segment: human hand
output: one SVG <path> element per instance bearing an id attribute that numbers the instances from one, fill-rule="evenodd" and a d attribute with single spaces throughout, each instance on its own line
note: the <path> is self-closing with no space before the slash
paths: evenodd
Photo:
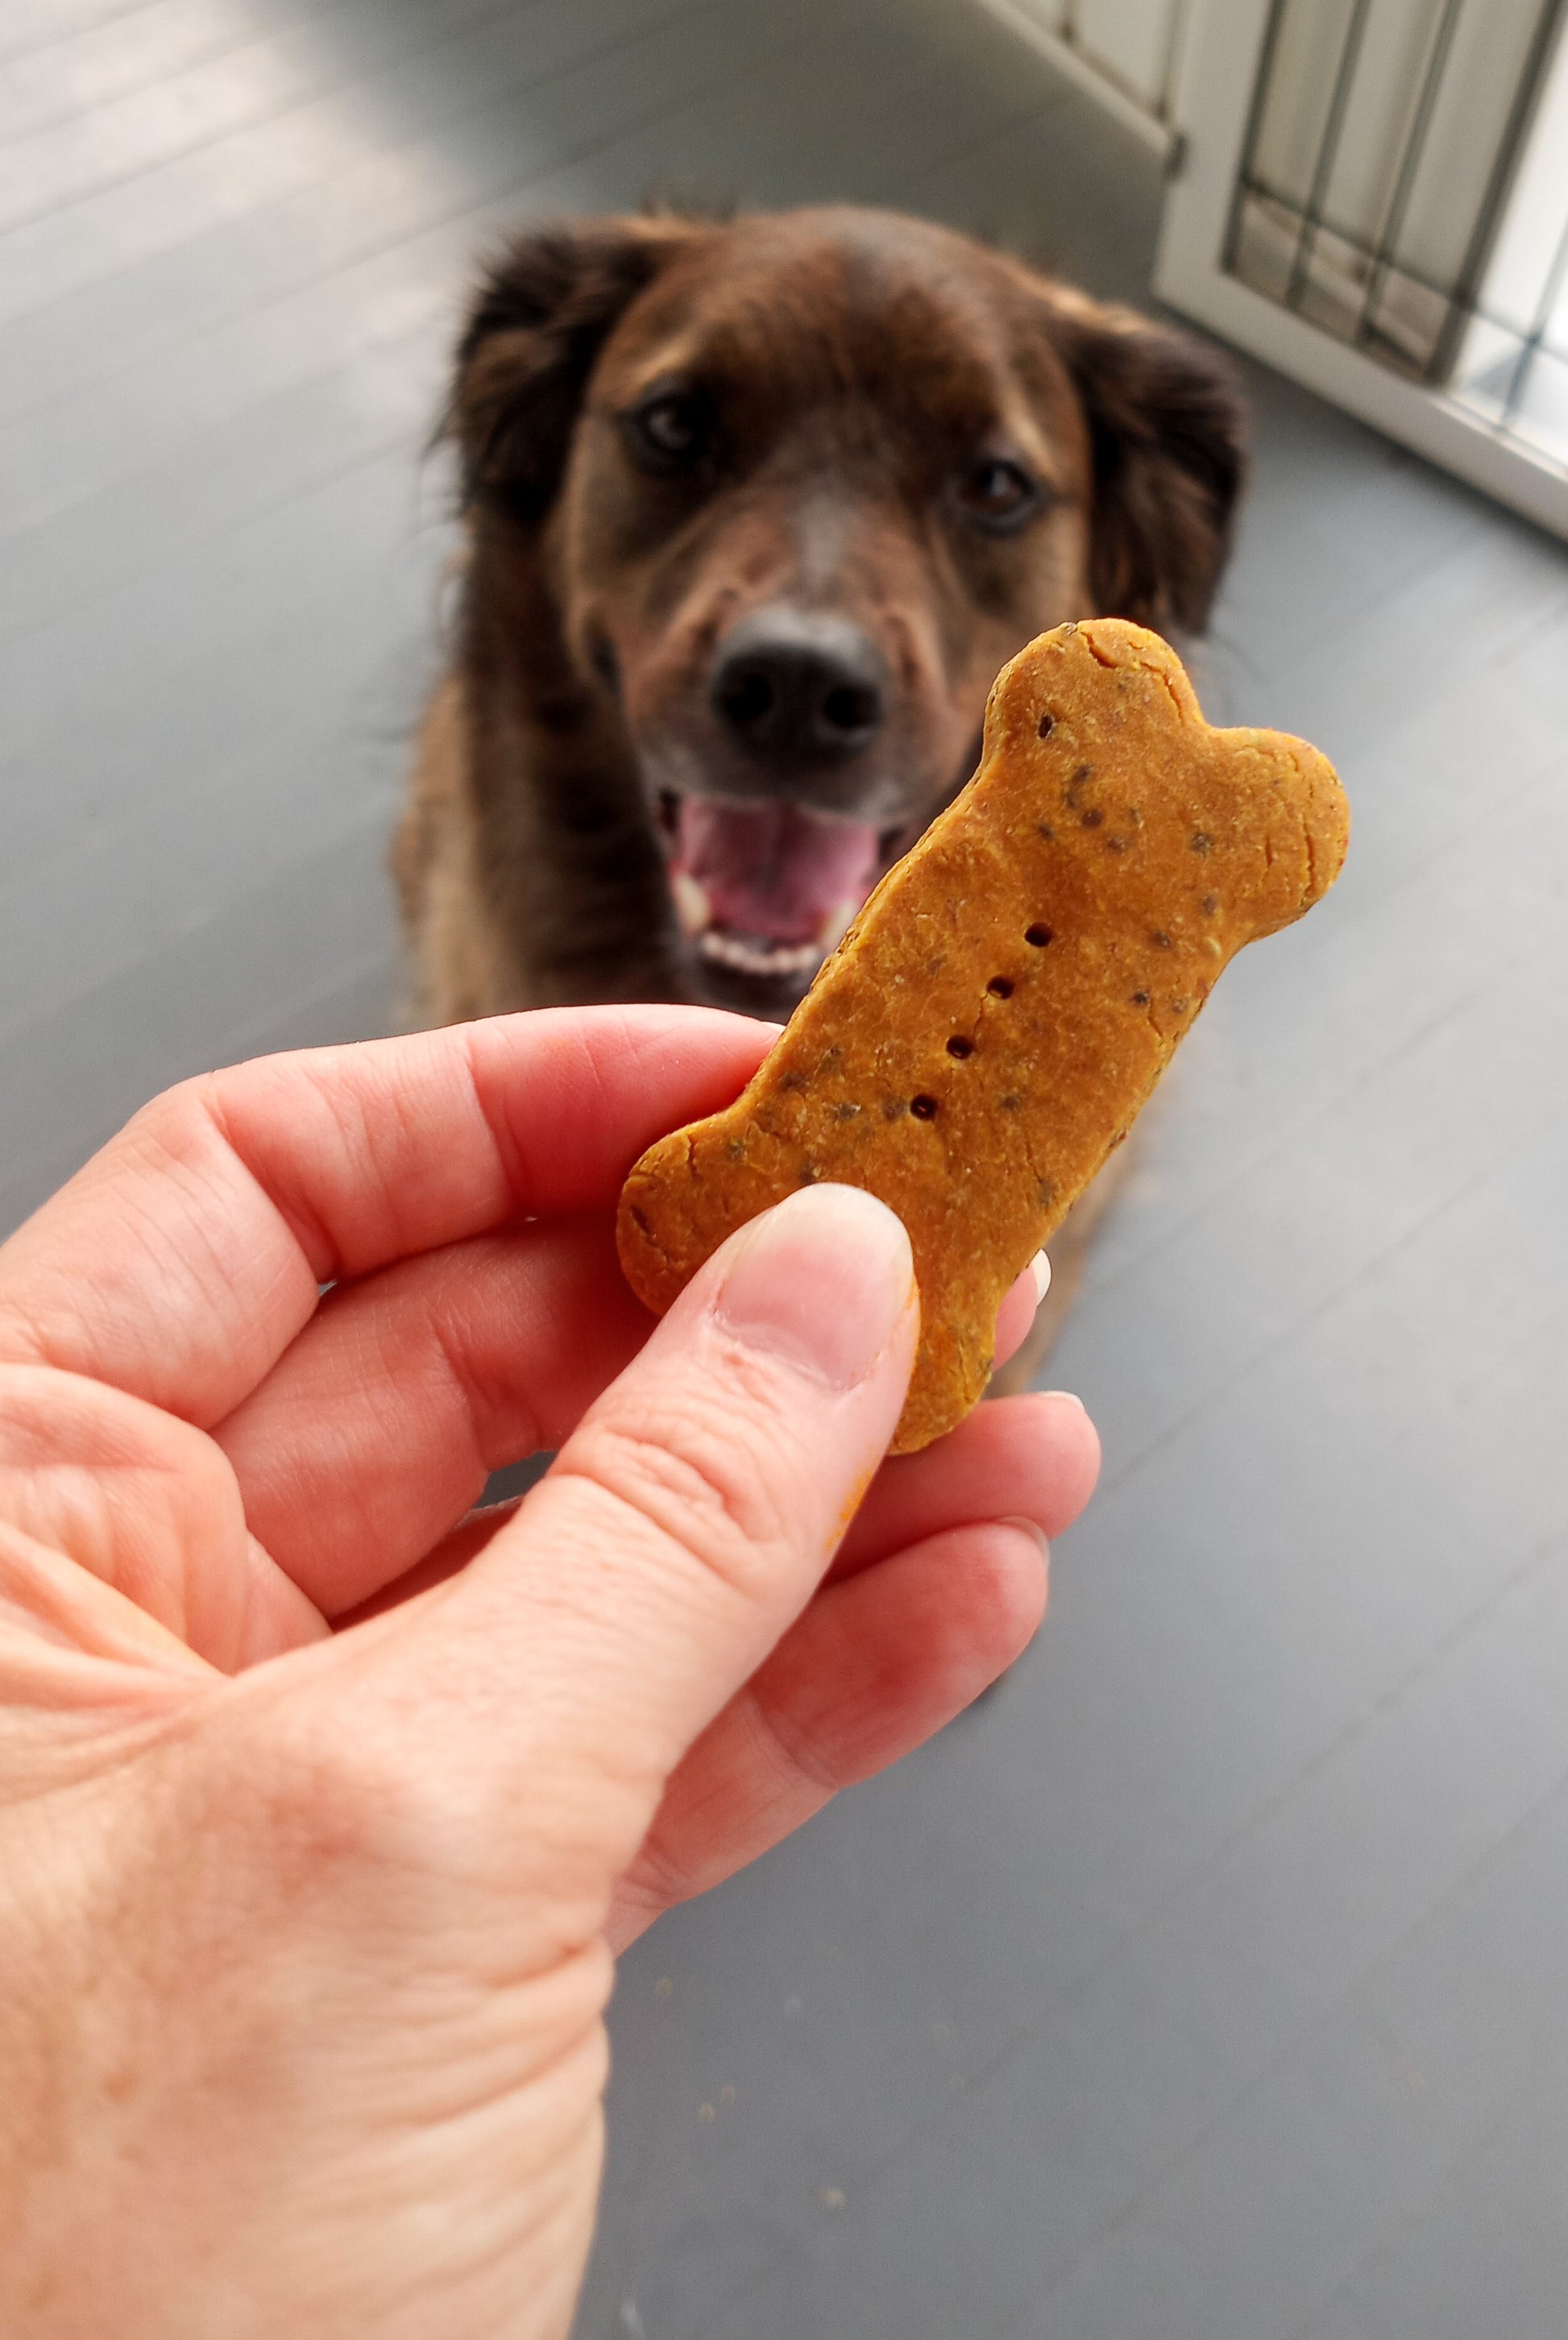
<path id="1" fill-rule="evenodd" d="M 734 1239 L 652 1331 L 615 1267 L 610 1213 L 626 1166 L 660 1130 L 728 1101 L 767 1041 L 755 1026 L 695 1010 L 558 1012 L 238 1067 L 160 1098 L 0 1252 L 0 2328 L 16 2340 L 559 2335 L 568 2327 L 596 2201 L 610 1955 L 671 1900 L 716 1881 L 944 1722 L 1012 1660 L 1044 1605 L 1041 1546 L 1087 1499 L 1098 1450 L 1081 1408 L 1050 1396 L 995 1403 L 927 1453 L 877 1468 L 900 1409 L 917 1326 L 907 1239 L 890 1213 L 850 1189 L 809 1189 Z M 541 1445 L 560 1460 L 519 1507 L 465 1519 L 490 1468 Z"/>

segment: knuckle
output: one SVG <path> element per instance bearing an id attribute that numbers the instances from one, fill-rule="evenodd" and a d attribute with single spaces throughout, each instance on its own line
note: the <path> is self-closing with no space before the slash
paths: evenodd
<path id="1" fill-rule="evenodd" d="M 210 1073 L 194 1076 L 161 1092 L 141 1107 L 125 1125 L 124 1137 L 154 1158 L 179 1164 L 213 1142 L 218 1095 L 217 1076 Z"/>
<path id="2" fill-rule="evenodd" d="M 780 1489 L 779 1458 L 765 1452 L 763 1442 L 733 1416 L 716 1422 L 696 1409 L 669 1407 L 641 1426 L 605 1420 L 586 1425 L 575 1442 L 570 1462 L 620 1506 L 691 1552 L 740 1591 L 751 1591 L 780 1546 L 790 1541 L 790 1516 Z"/>
<path id="3" fill-rule="evenodd" d="M 793 1727 L 780 1705 L 765 1704 L 753 1689 L 746 1694 L 745 1711 L 754 1749 L 787 1789 L 804 1790 L 817 1801 L 826 1801 L 845 1784 L 844 1773 L 830 1759 L 825 1746 L 805 1727 Z"/>
<path id="4" fill-rule="evenodd" d="M 620 1899 L 650 1919 L 698 1895 L 711 1880 L 683 1854 L 660 1839 L 657 1830 L 650 1833 L 620 1883 Z"/>

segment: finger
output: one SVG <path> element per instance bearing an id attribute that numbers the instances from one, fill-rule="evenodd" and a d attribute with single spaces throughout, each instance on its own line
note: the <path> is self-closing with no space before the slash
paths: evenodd
<path id="1" fill-rule="evenodd" d="M 1017 1277 L 1003 1301 L 997 1317 L 994 1346 L 994 1367 L 1000 1367 L 1013 1356 L 1027 1336 L 1037 1311 L 1050 1285 L 1050 1264 L 1044 1251 L 1037 1253 L 1027 1267 Z"/>
<path id="2" fill-rule="evenodd" d="M 186 1673 L 198 1659 L 226 1671 L 324 1635 L 326 1626 L 249 1535 L 233 1473 L 208 1438 L 160 1410 L 87 1378 L 38 1366 L 0 1365 L 0 1611 L 26 1617 L 44 1635 L 84 1653 Z"/>
<path id="3" fill-rule="evenodd" d="M 478 1500 L 489 1473 L 540 1449 L 561 1446 L 584 1411 L 645 1343 L 651 1322 L 621 1277 L 607 1215 L 547 1221 L 427 1254 L 332 1293 L 257 1391 L 211 1433 L 234 1466 L 253 1531 L 308 1598 L 331 1617 L 360 1603 L 419 1562 Z"/>
<path id="4" fill-rule="evenodd" d="M 561 1799 L 575 1813 L 577 1925 L 598 1930 L 610 1889 L 641 1843 L 669 1772 L 803 1609 L 888 1442 L 903 1403 L 918 1327 L 908 1238 L 894 1215 L 861 1191 L 827 1185 L 804 1189 L 738 1232 L 690 1282 L 632 1364 L 589 1412 L 547 1475 L 461 1575 L 362 1631 L 382 1635 L 372 1692 L 402 1712 L 416 1700 L 424 1746 L 447 1734 L 465 1771 L 490 1780 L 486 1823 L 524 1863 L 541 1858 L 523 1818 Z"/>
<path id="5" fill-rule="evenodd" d="M 88 1373 L 207 1427 L 250 1393 L 314 1311 L 319 1286 L 529 1215 L 610 1206 L 632 1160 L 655 1135 L 731 1100 L 769 1044 L 770 1027 L 711 1011 L 655 1006 L 541 1011 L 391 1040 L 262 1059 L 186 1084 L 152 1103 L 0 1251 L 0 1354 Z"/>
<path id="6" fill-rule="evenodd" d="M 969 1522 L 1017 1516 L 1031 1521 L 1050 1539 L 1059 1535 L 1079 1515 L 1093 1492 L 1101 1458 L 1097 1433 L 1078 1399 L 1065 1393 L 1039 1393 L 985 1403 L 946 1436 L 923 1451 L 886 1462 L 843 1539 L 831 1570 L 834 1577 L 849 1576 L 924 1537 Z"/>
<path id="7" fill-rule="evenodd" d="M 700 1738 L 670 1781 L 651 1830 L 617 1894 L 609 1931 L 612 1949 L 623 1948 L 663 1909 L 720 1881 L 803 1824 L 842 1788 L 887 1767 L 942 1728 L 1011 1664 L 1039 1627 L 1046 1603 L 1047 1569 L 1044 1542 L 1026 1527 L 1005 1522 L 950 1530 L 819 1596 L 755 1676 Z"/>
<path id="8" fill-rule="evenodd" d="M 849 1576 L 928 1536 L 962 1526 L 1010 1517 L 1029 1520 L 1050 1539 L 1076 1521 L 1093 1492 L 1101 1453 L 1095 1427 L 1077 1397 L 1060 1392 L 1035 1393 L 987 1403 L 926 1451 L 883 1462 L 850 1523 L 828 1572 L 829 1581 Z M 420 1556 L 401 1575 L 367 1566 L 364 1576 L 381 1580 L 362 1600 L 363 1614 L 377 1613 L 456 1573 L 487 1542 L 513 1506 L 496 1506 L 464 1518 L 437 1542 L 420 1544 Z M 345 1565 L 323 1552 L 323 1576 L 306 1579 L 317 1587 L 312 1595 L 341 1626 L 352 1621 L 343 1594 L 352 1581 Z M 404 1541 L 397 1519 L 378 1516 L 390 1545 Z M 376 1501 L 373 1469 L 366 1474 L 363 1501 Z M 539 1442 L 547 1446 L 558 1442 L 547 1429 Z M 275 1551 L 277 1528 L 264 1540 Z"/>
<path id="9" fill-rule="evenodd" d="M 237 1472 L 253 1530 L 279 1565 L 328 1617 L 359 1605 L 417 1564 L 478 1500 L 489 1473 L 538 1450 L 559 1448 L 590 1403 L 643 1344 L 650 1321 L 623 1282 L 607 1218 L 554 1220 L 426 1254 L 331 1293 L 260 1387 L 212 1432 Z M 1037 1283 L 1027 1270 L 1003 1307 L 1032 1312 Z"/>

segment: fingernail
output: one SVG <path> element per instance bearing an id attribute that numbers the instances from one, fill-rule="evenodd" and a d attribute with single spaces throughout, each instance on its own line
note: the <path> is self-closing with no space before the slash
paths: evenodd
<path id="1" fill-rule="evenodd" d="M 1042 1393 L 1067 1401 L 1082 1411 L 1087 1411 L 1082 1399 L 1075 1393 L 1065 1390 L 1052 1390 Z"/>
<path id="2" fill-rule="evenodd" d="M 1029 1536 L 1036 1543 L 1043 1559 L 1048 1563 L 1050 1553 L 1049 1542 L 1044 1532 L 1036 1522 L 1019 1515 L 1008 1515 L 998 1521 L 997 1524 L 1015 1529 Z"/>
<path id="3" fill-rule="evenodd" d="M 731 1241 L 721 1285 L 711 1305 L 714 1320 L 744 1344 L 784 1359 L 834 1389 L 849 1389 L 868 1374 L 916 1297 L 908 1236 L 894 1212 L 858 1188 L 825 1183 L 803 1189 L 752 1222 Z"/>
<path id="4" fill-rule="evenodd" d="M 1035 1254 L 1028 1264 L 1035 1283 L 1037 1307 L 1044 1299 L 1050 1286 L 1051 1279 L 1051 1265 L 1047 1254 L 1042 1249 Z"/>

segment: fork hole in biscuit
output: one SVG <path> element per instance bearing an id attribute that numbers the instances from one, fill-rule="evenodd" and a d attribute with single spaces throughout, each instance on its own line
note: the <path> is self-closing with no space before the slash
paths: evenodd
<path id="1" fill-rule="evenodd" d="M 974 1042 L 963 1035 L 953 1035 L 946 1044 L 948 1053 L 956 1058 L 965 1059 L 974 1053 Z"/>
<path id="2" fill-rule="evenodd" d="M 1034 923 L 1026 929 L 1024 938 L 1028 945 L 1035 947 L 1046 947 L 1053 939 L 1053 930 L 1042 923 Z"/>
<path id="3" fill-rule="evenodd" d="M 916 1118 L 928 1121 L 934 1119 L 938 1111 L 938 1101 L 928 1095 L 921 1094 L 912 1098 L 909 1110 Z"/>
<path id="4" fill-rule="evenodd" d="M 1048 739 L 1053 733 L 1055 727 L 1055 716 L 1047 711 L 1040 716 L 1037 727 L 1038 737 L 1043 740 Z"/>
<path id="5" fill-rule="evenodd" d="M 1014 989 L 1014 985 L 1011 979 L 1002 976 L 997 976 L 990 979 L 987 987 L 990 994 L 999 998 L 1005 999 L 1010 996 Z"/>

